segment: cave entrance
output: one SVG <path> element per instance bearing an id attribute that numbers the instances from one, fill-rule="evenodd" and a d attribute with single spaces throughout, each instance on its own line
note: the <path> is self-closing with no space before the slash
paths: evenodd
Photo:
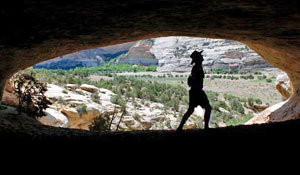
<path id="1" fill-rule="evenodd" d="M 37 119 L 43 124 L 62 127 L 90 130 L 132 130 L 167 129 L 175 129 L 179 123 L 188 106 L 188 88 L 186 81 L 192 67 L 190 55 L 194 50 L 203 50 L 204 61 L 203 65 L 206 75 L 204 82 L 204 87 L 213 108 L 210 127 L 223 127 L 244 124 L 259 113 L 271 105 L 282 101 L 280 94 L 276 92 L 275 85 L 276 77 L 282 72 L 265 61 L 245 44 L 230 40 L 174 36 L 170 37 L 153 38 L 127 43 L 100 48 L 79 51 L 37 64 L 23 71 L 31 75 L 41 82 L 47 83 L 48 90 L 45 94 L 52 103 L 45 111 L 46 115 Z M 186 124 L 185 128 L 203 128 L 203 112 L 202 108 L 197 108 Z M 7 103 L 16 103 L 18 99 L 13 99 L 12 90 L 4 93 L 3 101 Z"/>

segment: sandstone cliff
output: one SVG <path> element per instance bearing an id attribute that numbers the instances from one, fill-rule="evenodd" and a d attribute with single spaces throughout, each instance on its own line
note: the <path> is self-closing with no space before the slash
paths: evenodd
<path id="1" fill-rule="evenodd" d="M 203 38 L 181 37 L 163 37 L 159 38 L 154 38 L 140 41 L 130 48 L 127 54 L 117 62 L 120 63 L 150 65 L 154 65 L 158 64 L 158 72 L 187 72 L 191 70 L 190 61 L 191 63 L 190 54 L 195 50 L 204 50 L 204 69 L 215 69 L 219 68 L 228 69 L 256 69 L 270 67 L 272 66 L 265 61 L 256 53 L 247 46 L 239 42 L 228 40 Z"/>
<path id="2" fill-rule="evenodd" d="M 204 58 L 203 65 L 205 69 L 215 69 L 219 68 L 230 69 L 252 69 L 270 67 L 270 64 L 266 63 L 262 58 L 247 46 L 239 42 L 227 40 L 219 39 L 200 38 L 182 37 L 164 37 L 155 39 L 154 45 L 151 50 L 155 56 L 159 60 L 158 71 L 161 72 L 166 72 L 171 71 L 182 72 L 191 71 L 191 61 L 190 54 L 195 50 L 204 50 L 203 54 Z"/>

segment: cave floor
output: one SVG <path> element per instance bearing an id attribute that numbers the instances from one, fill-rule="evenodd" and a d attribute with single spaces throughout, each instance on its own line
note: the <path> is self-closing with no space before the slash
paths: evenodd
<path id="1" fill-rule="evenodd" d="M 250 144 L 254 146 L 263 142 L 266 143 L 297 143 L 300 133 L 300 120 L 293 120 L 284 122 L 256 125 L 242 125 L 233 127 L 215 128 L 207 130 L 201 130 L 197 129 L 191 130 L 186 130 L 180 133 L 176 133 L 175 131 L 162 130 L 140 131 L 106 132 L 94 132 L 75 129 L 58 128 L 39 124 L 36 120 L 29 118 L 25 119 L 16 115 L 10 116 L 0 116 L 0 138 L 2 141 L 7 140 L 7 141 L 33 143 L 39 142 L 54 143 L 58 142 L 63 143 L 69 142 L 96 143 L 101 145 L 118 144 L 178 144 L 182 143 L 187 144 L 220 143 L 224 144 L 231 143 L 241 143 Z"/>

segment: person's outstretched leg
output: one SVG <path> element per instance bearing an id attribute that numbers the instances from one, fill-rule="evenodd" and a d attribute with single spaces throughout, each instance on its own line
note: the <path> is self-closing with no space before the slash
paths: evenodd
<path id="1" fill-rule="evenodd" d="M 193 113 L 194 111 L 194 107 L 189 107 L 188 110 L 184 115 L 178 128 L 177 127 L 177 131 L 182 131 L 183 127 L 185 123 L 188 119 Z"/>
<path id="2" fill-rule="evenodd" d="M 211 107 L 209 103 L 205 108 L 205 116 L 204 114 L 205 125 L 204 129 L 209 129 L 209 123 L 211 111 L 212 108 Z"/>
<path id="3" fill-rule="evenodd" d="M 205 124 L 204 129 L 209 129 L 209 123 L 211 112 L 212 107 L 211 107 L 207 96 L 205 92 L 203 90 L 201 93 L 201 102 L 200 106 L 205 109 L 205 113 L 204 118 Z"/>

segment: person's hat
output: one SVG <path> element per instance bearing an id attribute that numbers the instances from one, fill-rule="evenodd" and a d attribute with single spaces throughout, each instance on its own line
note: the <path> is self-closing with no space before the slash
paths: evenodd
<path id="1" fill-rule="evenodd" d="M 191 55 L 190 58 L 191 56 L 192 60 L 191 64 L 193 64 L 194 63 L 196 59 L 202 59 L 201 61 L 203 61 L 202 53 L 204 51 L 202 50 L 199 52 L 195 50 Z"/>

